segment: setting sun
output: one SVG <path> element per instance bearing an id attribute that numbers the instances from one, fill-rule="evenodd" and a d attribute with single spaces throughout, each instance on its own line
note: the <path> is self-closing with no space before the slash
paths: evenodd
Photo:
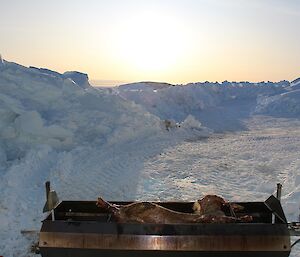
<path id="1" fill-rule="evenodd" d="M 175 63 L 180 61 L 186 49 L 186 44 L 182 26 L 176 17 L 164 12 L 145 11 L 147 12 L 138 13 L 128 19 L 125 19 L 118 27 L 118 31 L 121 32 L 117 34 L 112 47 L 115 52 L 114 57 L 122 62 L 125 67 L 145 73 L 158 72 L 162 73 L 172 69 Z"/>
<path id="2" fill-rule="evenodd" d="M 1 53 L 7 60 L 14 60 L 25 65 L 33 65 L 39 67 L 46 67 L 62 72 L 69 70 L 80 70 L 86 72 L 91 80 L 140 81 L 146 80 L 171 82 L 176 84 L 201 81 L 241 81 L 248 80 L 252 81 L 294 79 L 298 74 L 300 53 L 298 43 L 300 37 L 295 25 L 299 23 L 300 14 L 297 2 L 284 2 L 275 0 L 276 4 L 266 1 L 238 1 L 234 0 L 222 1 L 213 0 L 161 1 L 157 0 L 149 1 L 136 0 L 120 1 L 90 1 L 86 3 L 78 0 L 39 2 L 30 0 L 19 1 L 18 8 L 12 8 L 13 4 L 7 3 L 1 5 L 2 15 L 1 45 L 3 49 Z"/>

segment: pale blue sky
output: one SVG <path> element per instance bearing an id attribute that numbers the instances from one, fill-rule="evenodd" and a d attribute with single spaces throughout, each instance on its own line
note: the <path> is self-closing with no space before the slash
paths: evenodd
<path id="1" fill-rule="evenodd" d="M 53 0 L 44 1 L 32 0 L 0 0 L 0 52 L 4 58 L 27 65 L 42 66 L 63 72 L 65 70 L 80 70 L 88 73 L 92 79 L 110 79 L 131 81 L 144 80 L 158 80 L 178 83 L 208 80 L 214 81 L 231 80 L 249 80 L 253 81 L 291 79 L 300 76 L 300 1 L 292 0 L 162 0 L 111 0 L 107 1 Z"/>

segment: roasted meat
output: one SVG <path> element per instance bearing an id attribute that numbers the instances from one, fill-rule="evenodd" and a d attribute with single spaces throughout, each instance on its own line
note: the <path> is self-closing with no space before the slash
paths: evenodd
<path id="1" fill-rule="evenodd" d="M 149 202 L 137 202 L 126 205 L 121 206 L 117 206 L 105 201 L 101 198 L 98 197 L 97 206 L 111 214 L 114 219 L 118 222 L 123 223 L 147 223 L 164 224 L 187 223 L 221 223 L 244 222 L 249 222 L 253 219 L 249 216 L 238 218 L 231 216 L 226 216 L 221 209 L 225 201 L 218 198 L 212 197 L 216 200 L 208 200 L 210 197 L 206 197 L 202 205 L 201 199 L 200 202 L 202 212 L 198 213 L 184 213 L 171 210 L 163 207 L 155 203 Z"/>

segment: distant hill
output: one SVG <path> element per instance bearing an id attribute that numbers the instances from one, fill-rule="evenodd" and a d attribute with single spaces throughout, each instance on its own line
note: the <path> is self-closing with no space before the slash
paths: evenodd
<path id="1" fill-rule="evenodd" d="M 154 82 L 146 81 L 144 82 L 140 82 L 127 84 L 121 85 L 118 87 L 123 90 L 144 90 L 148 89 L 152 90 L 159 89 L 167 88 L 175 85 L 163 82 Z"/>

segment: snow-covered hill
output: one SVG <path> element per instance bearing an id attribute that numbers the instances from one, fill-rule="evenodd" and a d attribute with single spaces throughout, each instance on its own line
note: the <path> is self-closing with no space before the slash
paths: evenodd
<path id="1" fill-rule="evenodd" d="M 224 131 L 233 131 L 243 129 L 243 120 L 247 118 L 254 113 L 258 114 L 279 115 L 282 117 L 290 116 L 289 111 L 275 112 L 267 111 L 270 106 L 270 101 L 265 100 L 265 105 L 262 107 L 262 99 L 275 99 L 277 104 L 278 96 L 290 92 L 290 84 L 287 80 L 278 83 L 266 82 L 258 83 L 240 82 L 242 83 L 224 81 L 222 84 L 216 83 L 193 83 L 185 85 L 167 86 L 156 84 L 155 88 L 144 83 L 136 83 L 118 87 L 117 90 L 121 96 L 142 106 L 149 112 L 163 119 L 173 119 L 178 122 L 182 121 L 190 114 L 199 120 L 202 124 L 219 132 Z M 296 102 L 300 103 L 300 99 L 291 94 L 285 97 L 287 104 L 291 104 Z M 257 100 L 259 106 L 257 109 Z M 295 109 L 295 114 L 298 114 Z"/>
<path id="2" fill-rule="evenodd" d="M 299 118 L 300 116 L 300 88 L 296 90 L 296 86 L 290 86 L 288 91 L 277 95 L 264 97 L 259 97 L 256 109 L 256 113 L 264 114 L 269 115 L 276 117 L 292 117 Z"/>

